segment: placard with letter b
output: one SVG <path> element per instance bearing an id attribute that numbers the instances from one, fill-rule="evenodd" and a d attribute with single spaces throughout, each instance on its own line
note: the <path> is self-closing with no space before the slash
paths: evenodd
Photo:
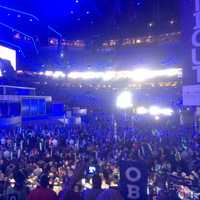
<path id="1" fill-rule="evenodd" d="M 148 175 L 148 171 L 147 167 L 145 163 L 141 161 L 121 161 L 120 164 L 120 190 L 125 200 L 147 200 L 147 193 Z"/>

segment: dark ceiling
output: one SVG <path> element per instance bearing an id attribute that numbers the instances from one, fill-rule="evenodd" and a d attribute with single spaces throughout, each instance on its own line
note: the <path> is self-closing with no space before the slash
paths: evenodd
<path id="1" fill-rule="evenodd" d="M 65 38 L 86 38 L 102 36 L 106 37 L 130 35 L 143 35 L 147 33 L 158 33 L 165 31 L 175 30 L 179 28 L 179 0 L 56 0 L 58 1 L 50 0 L 1 0 L 0 5 L 9 8 L 15 9 L 32 14 L 40 20 L 38 21 L 30 16 L 22 15 L 24 14 L 18 15 L 12 11 L 0 7 L 0 15 L 1 19 L 0 22 L 11 25 L 27 33 L 34 35 L 41 35 L 45 32 L 42 27 L 49 25 L 56 29 L 59 33 L 63 34 Z M 173 23 L 169 23 L 172 19 Z"/>

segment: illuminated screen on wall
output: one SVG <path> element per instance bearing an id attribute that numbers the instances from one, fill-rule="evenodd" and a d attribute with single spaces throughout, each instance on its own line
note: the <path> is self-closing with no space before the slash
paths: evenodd
<path id="1" fill-rule="evenodd" d="M 3 59 L 8 60 L 10 61 L 12 66 L 13 66 L 14 70 L 16 70 L 16 51 L 12 49 L 10 49 L 6 47 L 0 45 L 0 58 Z"/>

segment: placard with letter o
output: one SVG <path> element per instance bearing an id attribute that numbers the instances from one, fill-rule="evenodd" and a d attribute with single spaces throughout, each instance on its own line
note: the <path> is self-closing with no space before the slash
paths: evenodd
<path id="1" fill-rule="evenodd" d="M 120 189 L 122 194 L 125 199 L 126 200 L 146 200 L 147 198 L 147 193 L 148 175 L 148 170 L 146 165 L 144 162 L 136 161 L 131 162 L 127 161 L 121 161 L 120 164 Z"/>

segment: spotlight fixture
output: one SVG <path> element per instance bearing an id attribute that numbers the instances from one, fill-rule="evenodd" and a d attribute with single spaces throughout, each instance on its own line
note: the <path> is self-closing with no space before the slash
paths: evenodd
<path id="1" fill-rule="evenodd" d="M 121 109 L 127 109 L 132 107 L 133 106 L 132 97 L 132 93 L 128 91 L 124 91 L 120 93 L 117 98 L 116 102 L 116 106 Z"/>

